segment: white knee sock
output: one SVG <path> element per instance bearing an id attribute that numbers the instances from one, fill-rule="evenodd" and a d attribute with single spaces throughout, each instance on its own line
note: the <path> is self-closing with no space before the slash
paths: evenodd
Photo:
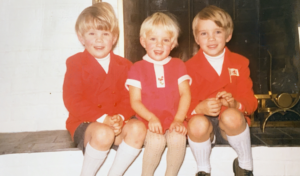
<path id="1" fill-rule="evenodd" d="M 248 125 L 247 125 L 245 130 L 241 133 L 235 136 L 229 136 L 227 135 L 228 142 L 237 153 L 238 157 L 239 165 L 242 169 L 251 170 L 253 170 L 253 163 L 251 146 L 250 135 L 250 131 Z"/>
<path id="2" fill-rule="evenodd" d="M 211 149 L 211 140 L 209 139 L 206 141 L 200 143 L 194 142 L 188 137 L 188 139 L 189 145 L 191 149 L 197 163 L 197 172 L 202 171 L 207 172 L 205 173 L 210 173 L 211 171 L 210 159 Z"/>
<path id="3" fill-rule="evenodd" d="M 95 149 L 88 143 L 85 149 L 84 159 L 81 174 L 81 176 L 95 176 L 96 173 L 98 169 L 102 164 L 106 158 L 109 151 L 110 150 L 104 151 L 99 151 Z"/>
<path id="4" fill-rule="evenodd" d="M 119 145 L 114 161 L 112 166 L 108 174 L 108 176 L 122 176 L 129 166 L 134 160 L 140 152 L 141 150 L 142 149 L 137 149 L 126 144 L 124 140 L 123 140 L 121 144 Z"/>

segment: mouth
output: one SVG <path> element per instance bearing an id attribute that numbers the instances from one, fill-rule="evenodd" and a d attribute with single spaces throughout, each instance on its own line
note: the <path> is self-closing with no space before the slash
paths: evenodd
<path id="1" fill-rule="evenodd" d="M 163 51 L 155 50 L 154 53 L 155 55 L 159 55 L 163 54 Z"/>
<path id="2" fill-rule="evenodd" d="M 207 48 L 212 49 L 216 49 L 218 45 L 216 44 L 212 44 L 214 45 L 208 45 Z"/>
<path id="3" fill-rule="evenodd" d="M 100 50 L 104 49 L 104 46 L 95 46 L 94 49 L 96 50 Z"/>

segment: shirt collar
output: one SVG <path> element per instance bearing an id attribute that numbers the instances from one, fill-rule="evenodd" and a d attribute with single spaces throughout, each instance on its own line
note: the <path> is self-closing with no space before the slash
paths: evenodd
<path id="1" fill-rule="evenodd" d="M 156 61 L 150 58 L 148 54 L 147 54 L 143 56 L 143 60 L 144 60 L 157 65 L 164 65 L 168 63 L 171 59 L 171 57 L 169 56 L 163 60 L 161 61 Z"/>

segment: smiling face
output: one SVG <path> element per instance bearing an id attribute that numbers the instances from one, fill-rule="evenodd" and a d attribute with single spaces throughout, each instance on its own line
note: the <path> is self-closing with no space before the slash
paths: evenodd
<path id="1" fill-rule="evenodd" d="M 199 20 L 196 28 L 197 30 L 195 40 L 196 42 L 204 52 L 206 54 L 210 56 L 216 56 L 220 55 L 223 51 L 225 47 L 226 43 L 230 41 L 232 35 L 231 34 L 227 35 L 225 30 L 221 27 L 217 26 L 215 22 L 211 20 Z"/>
<path id="2" fill-rule="evenodd" d="M 140 42 L 141 44 L 145 49 L 150 58 L 151 58 L 156 61 L 161 61 L 167 58 L 169 55 L 171 51 L 175 46 L 174 38 L 172 41 L 172 36 L 170 32 L 167 31 L 161 27 L 157 27 L 151 31 L 147 32 L 146 36 L 144 37 L 140 37 Z"/>
<path id="3" fill-rule="evenodd" d="M 100 59 L 106 57 L 110 52 L 113 48 L 113 46 L 117 40 L 117 36 L 116 38 L 110 31 L 100 30 L 99 30 L 92 28 L 90 29 L 82 35 L 78 33 L 77 35 L 80 42 L 84 45 L 86 50 L 94 57 Z"/>

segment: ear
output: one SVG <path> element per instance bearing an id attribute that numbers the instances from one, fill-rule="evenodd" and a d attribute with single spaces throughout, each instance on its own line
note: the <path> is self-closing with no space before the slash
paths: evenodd
<path id="1" fill-rule="evenodd" d="M 194 37 L 196 43 L 198 43 L 196 44 L 200 46 L 200 44 L 199 44 L 197 36 Z"/>
<path id="2" fill-rule="evenodd" d="M 113 45 L 115 45 L 118 40 L 118 37 L 114 35 L 113 38 Z"/>
<path id="3" fill-rule="evenodd" d="M 147 40 L 143 37 L 140 37 L 140 42 L 143 47 L 146 48 L 146 41 L 144 40 Z"/>
<path id="4" fill-rule="evenodd" d="M 83 46 L 85 45 L 85 41 L 83 37 L 80 33 L 77 33 L 78 40 L 80 41 Z"/>
<path id="5" fill-rule="evenodd" d="M 171 51 L 172 50 L 177 46 L 173 40 L 173 42 L 171 47 Z"/>
<path id="6" fill-rule="evenodd" d="M 228 35 L 226 39 L 226 43 L 227 43 L 231 40 L 232 36 L 232 33 Z"/>

